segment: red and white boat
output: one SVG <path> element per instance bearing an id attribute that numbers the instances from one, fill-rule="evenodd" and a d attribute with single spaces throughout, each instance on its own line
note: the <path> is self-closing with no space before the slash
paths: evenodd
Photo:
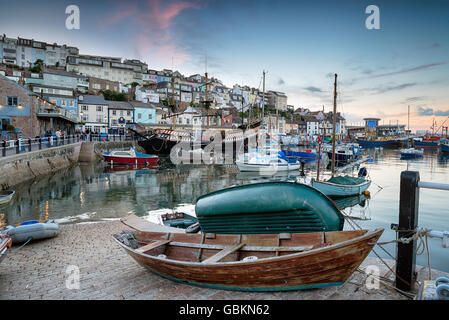
<path id="1" fill-rule="evenodd" d="M 0 234 L 0 262 L 4 259 L 6 255 L 8 250 L 11 246 L 12 244 L 12 240 L 8 235 L 4 235 Z"/>
<path id="2" fill-rule="evenodd" d="M 153 165 L 157 164 L 159 158 L 155 155 L 150 155 L 137 152 L 133 149 L 128 150 L 118 150 L 104 153 L 103 156 L 106 161 L 111 164 L 138 164 Z"/>

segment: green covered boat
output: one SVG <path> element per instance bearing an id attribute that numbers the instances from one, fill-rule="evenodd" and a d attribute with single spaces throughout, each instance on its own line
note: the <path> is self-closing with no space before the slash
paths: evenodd
<path id="1" fill-rule="evenodd" d="M 344 218 L 335 203 L 319 191 L 307 185 L 288 182 L 266 182 L 232 187 L 201 196 L 197 200 L 195 210 L 202 232 L 207 233 L 231 234 L 292 233 L 330 231 L 342 231 L 344 223 Z"/>

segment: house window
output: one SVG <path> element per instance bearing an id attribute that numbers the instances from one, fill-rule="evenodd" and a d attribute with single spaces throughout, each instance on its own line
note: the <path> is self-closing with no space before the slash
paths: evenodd
<path id="1" fill-rule="evenodd" d="M 7 105 L 10 106 L 17 106 L 18 104 L 18 97 L 7 97 Z"/>
<path id="2" fill-rule="evenodd" d="M 127 111 L 127 116 L 130 116 L 131 114 L 131 112 L 129 111 Z"/>
<path id="3" fill-rule="evenodd" d="M 141 113 L 138 114 L 138 119 L 141 119 L 142 117 Z"/>
<path id="4" fill-rule="evenodd" d="M 102 112 L 103 111 L 103 107 L 101 106 L 97 106 L 96 109 L 98 112 Z"/>
<path id="5" fill-rule="evenodd" d="M 115 125 L 115 127 L 118 123 L 116 119 L 113 119 L 112 121 L 112 125 Z"/>
<path id="6" fill-rule="evenodd" d="M 149 120 L 152 120 L 152 114 L 149 114 L 148 117 Z"/>
<path id="7" fill-rule="evenodd" d="M 96 118 L 96 122 L 103 122 L 103 115 L 97 115 Z"/>
<path id="8" fill-rule="evenodd" d="M 83 105 L 81 109 L 83 111 L 88 111 L 88 106 L 87 105 Z"/>
<path id="9" fill-rule="evenodd" d="M 83 115 L 82 117 L 82 121 L 85 122 L 89 121 L 88 120 L 88 116 L 87 115 Z"/>
<path id="10" fill-rule="evenodd" d="M 116 110 L 113 110 L 112 112 L 112 116 L 113 114 L 115 117 L 116 113 Z"/>

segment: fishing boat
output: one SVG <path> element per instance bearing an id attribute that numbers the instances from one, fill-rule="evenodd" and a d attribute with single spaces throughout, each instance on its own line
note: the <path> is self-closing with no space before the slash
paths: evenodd
<path id="1" fill-rule="evenodd" d="M 441 139 L 439 142 L 439 148 L 440 152 L 445 153 L 449 153 L 449 140 L 447 139 Z"/>
<path id="2" fill-rule="evenodd" d="M 289 157 L 299 158 L 304 159 L 315 159 L 318 157 L 318 153 L 311 149 L 307 149 L 302 152 L 296 151 L 286 150 L 284 151 L 286 156 Z"/>
<path id="3" fill-rule="evenodd" d="M 137 165 L 141 164 L 152 165 L 157 164 L 158 160 L 158 156 L 154 155 L 150 155 L 137 152 L 133 149 L 128 150 L 117 150 L 103 153 L 104 160 L 111 164 L 137 164 Z"/>
<path id="4" fill-rule="evenodd" d="M 10 190 L 11 191 L 6 190 L 4 191 L 0 191 L 0 205 L 3 204 L 5 204 L 11 201 L 14 196 L 15 192 L 16 191 Z"/>
<path id="5" fill-rule="evenodd" d="M 315 188 L 320 191 L 327 196 L 339 197 L 343 197 L 361 194 L 368 189 L 371 183 L 372 182 L 364 177 L 338 176 L 334 176 L 326 181 L 317 181 L 314 179 L 311 180 L 311 186 Z"/>
<path id="6" fill-rule="evenodd" d="M 215 234 L 207 233 L 197 234 L 133 231 L 126 231 L 112 235 L 114 239 L 137 263 L 162 277 L 182 283 L 218 289 L 245 291 L 284 291 L 336 286 L 343 284 L 368 255 L 383 232 L 383 229 L 306 233 L 253 234 Z"/>
<path id="7" fill-rule="evenodd" d="M 12 240 L 8 235 L 4 235 L 0 234 L 0 263 L 6 256 L 7 252 L 11 246 L 12 244 Z"/>
<path id="8" fill-rule="evenodd" d="M 347 143 L 349 144 L 340 144 L 335 146 L 335 161 L 342 163 L 351 161 L 356 160 L 360 157 L 361 153 L 360 152 L 360 148 L 358 144 L 353 144 Z M 323 151 L 327 153 L 330 160 L 332 157 L 332 145 L 324 145 L 323 147 Z"/>
<path id="9" fill-rule="evenodd" d="M 424 151 L 419 149 L 411 148 L 407 148 L 409 149 L 402 149 L 400 150 L 401 158 L 413 158 L 422 157 L 424 153 Z"/>
<path id="10" fill-rule="evenodd" d="M 356 140 L 359 145 L 364 148 L 388 147 L 394 147 L 398 145 L 398 141 L 392 137 L 382 137 L 378 139 L 363 139 L 357 138 Z"/>
<path id="11" fill-rule="evenodd" d="M 42 239 L 49 238 L 59 235 L 59 227 L 58 223 L 54 220 L 49 220 L 45 222 L 41 222 L 37 220 L 28 220 L 30 221 L 25 221 L 15 226 L 7 226 L 2 230 L 1 234 L 9 236 L 14 244 L 17 243 L 21 243 L 33 240 L 37 240 Z"/>
<path id="12" fill-rule="evenodd" d="M 433 135 L 426 135 L 421 138 L 414 138 L 413 141 L 415 147 L 422 148 L 427 148 L 434 149 L 438 148 L 438 141 L 439 141 L 441 137 Z"/>
<path id="13" fill-rule="evenodd" d="M 344 217 L 334 202 L 315 189 L 307 185 L 291 182 L 263 182 L 231 187 L 210 193 L 199 197 L 196 202 L 195 213 L 203 232 L 209 233 L 232 234 L 240 233 L 245 234 L 295 232 L 342 231 L 344 224 Z"/>

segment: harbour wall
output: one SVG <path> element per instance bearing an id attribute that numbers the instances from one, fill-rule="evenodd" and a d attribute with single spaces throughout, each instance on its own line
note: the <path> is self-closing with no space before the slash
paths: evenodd
<path id="1" fill-rule="evenodd" d="M 80 142 L 62 146 L 19 154 L 0 158 L 0 190 L 8 189 L 15 185 L 46 175 L 54 173 L 58 171 L 72 166 L 80 162 L 94 162 L 102 159 L 101 154 L 105 151 L 116 149 L 128 148 L 133 145 L 133 141 L 123 141 L 121 142 Z"/>

